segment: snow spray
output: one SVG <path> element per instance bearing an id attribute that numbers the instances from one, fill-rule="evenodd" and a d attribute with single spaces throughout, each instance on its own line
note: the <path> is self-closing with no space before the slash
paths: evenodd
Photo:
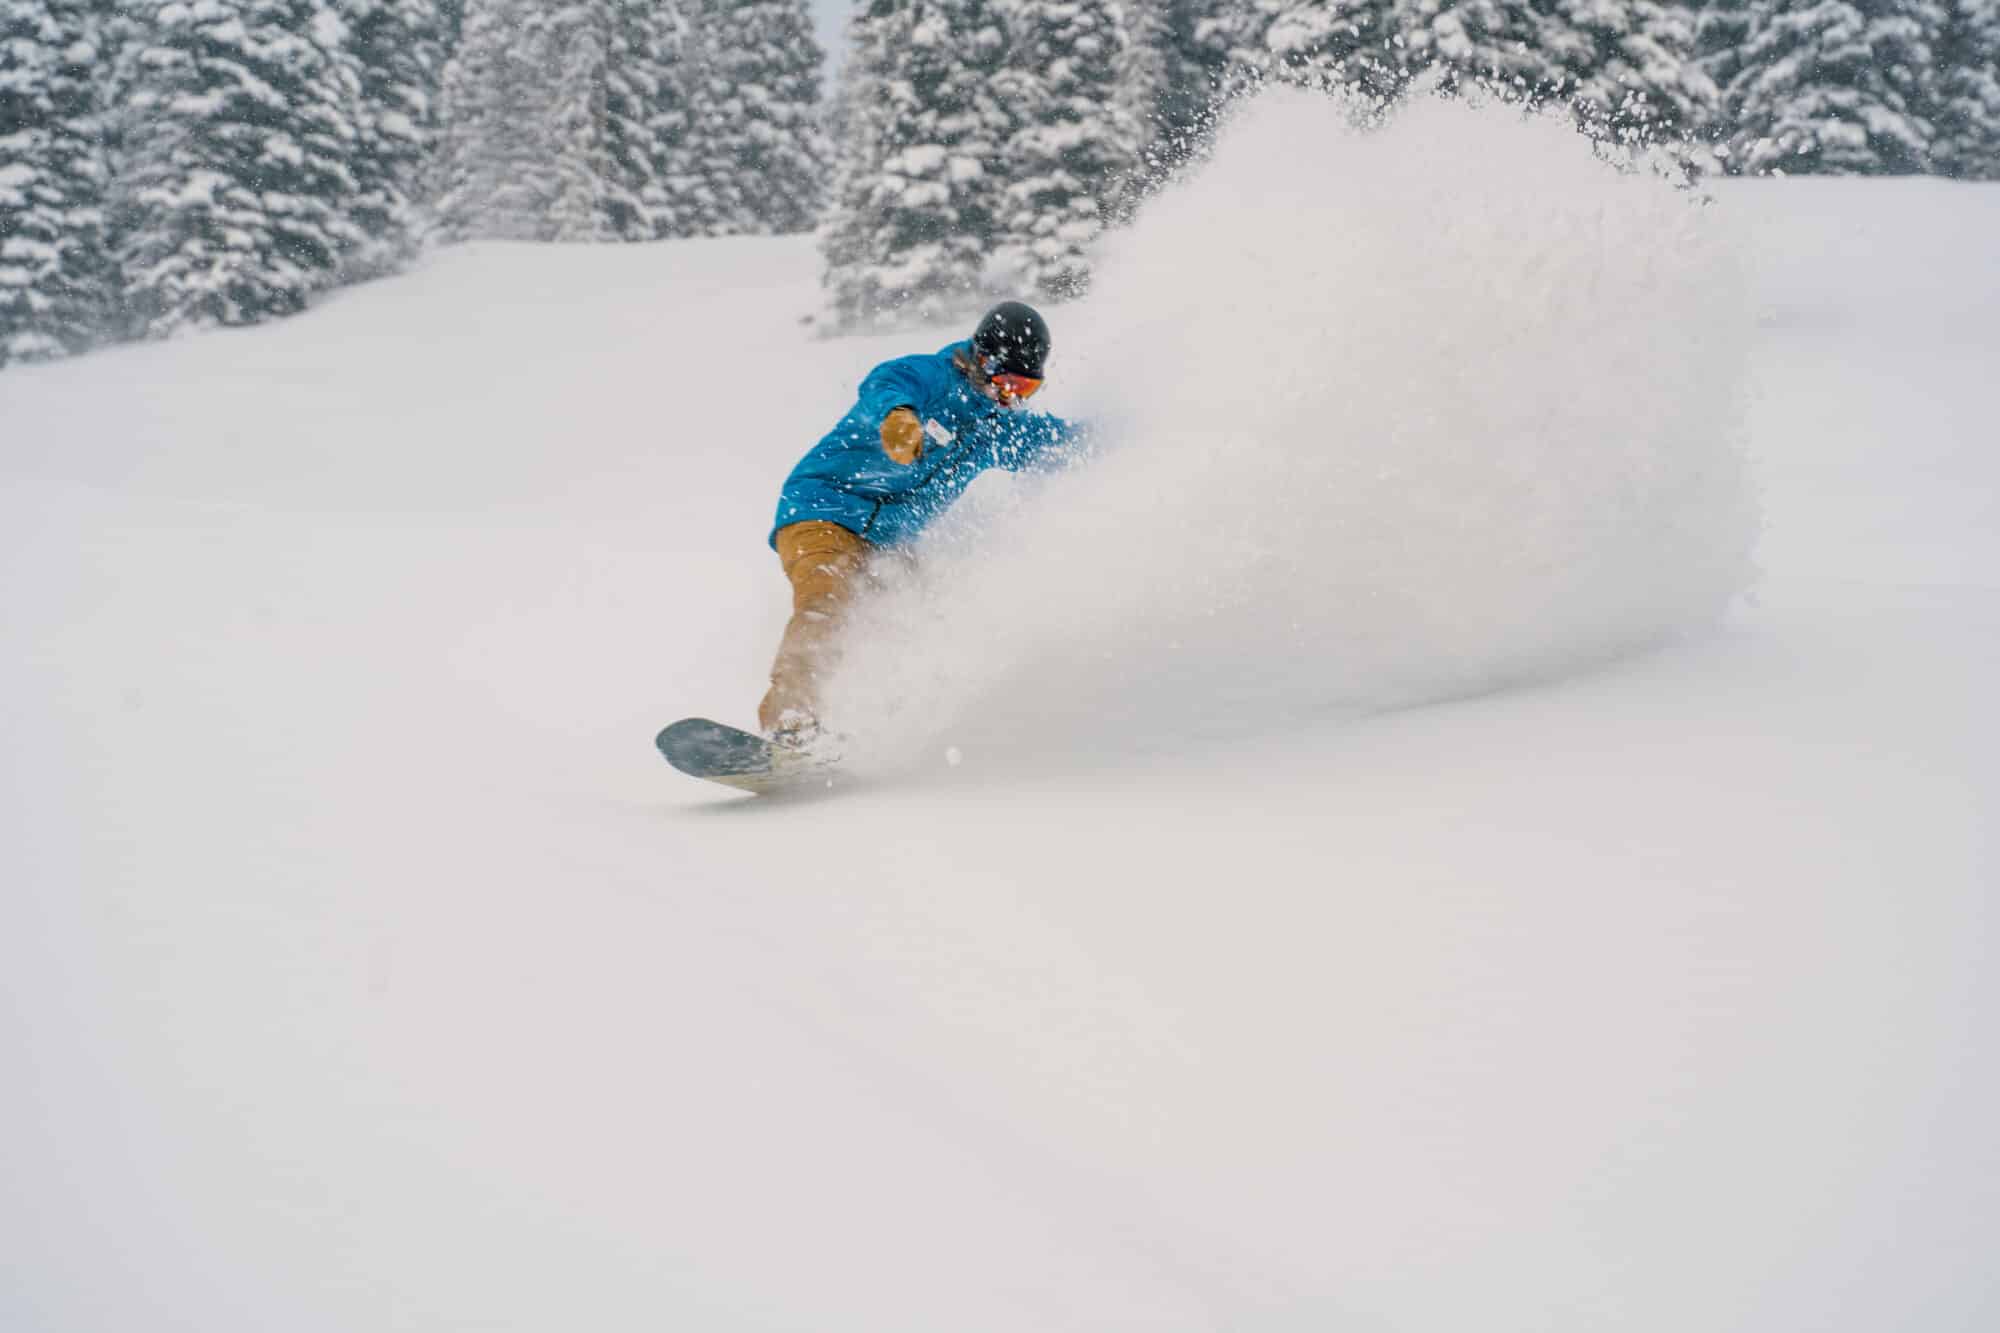
<path id="1" fill-rule="evenodd" d="M 843 665 L 826 692 L 827 721 L 852 736 L 853 761 L 897 766 L 956 744 L 972 759 L 1056 749 L 1116 752 L 1208 733 L 1277 730 L 1340 712 L 1381 709 L 1560 675 L 1651 644 L 1716 616 L 1749 581 L 1755 525 L 1741 445 L 1751 308 L 1724 217 L 1663 179 L 1615 170 L 1561 117 L 1426 97 L 1367 132 L 1326 96 L 1287 90 L 1263 93 L 1231 122 L 1200 173 L 1154 198 L 1131 228 L 1109 238 L 1088 300 L 1052 311 L 1051 408 L 1094 428 L 1085 459 L 1054 477 L 987 476 L 857 610 Z"/>

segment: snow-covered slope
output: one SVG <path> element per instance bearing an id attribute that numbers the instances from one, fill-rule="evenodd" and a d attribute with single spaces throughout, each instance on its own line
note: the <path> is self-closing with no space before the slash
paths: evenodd
<path id="1" fill-rule="evenodd" d="M 1268 670 L 1245 698 L 1271 708 L 1142 745 L 1100 727 L 1070 751 L 977 726 L 911 733 L 890 775 L 813 804 L 760 805 L 681 780 L 650 749 L 655 728 L 685 711 L 747 718 L 785 606 L 764 533 L 777 480 L 874 359 L 911 342 L 810 339 L 811 247 L 750 240 L 613 249 L 463 248 L 287 323 L 0 375 L 5 815 L 0 815 L 1 1327 L 11 1330 L 865 1329 L 1980 1329 L 2000 1318 L 1995 933 L 2000 544 L 1990 367 L 2000 362 L 2000 192 L 1927 181 L 1733 184 L 1712 216 L 1741 232 L 1748 318 L 1701 253 L 1618 253 L 1663 214 L 1573 195 L 1537 223 L 1509 205 L 1437 220 L 1444 273 L 1464 274 L 1486 235 L 1497 284 L 1522 296 L 1537 263 L 1558 271 L 1520 336 L 1546 358 L 1559 304 L 1597 340 L 1633 337 L 1634 291 L 1699 291 L 1715 313 L 1671 305 L 1659 358 L 1589 356 L 1591 380 L 1536 379 L 1537 356 L 1485 358 L 1571 425 L 1623 397 L 1648 445 L 1517 454 L 1559 521 L 1614 493 L 1649 515 L 1677 463 L 1650 369 L 1739 375 L 1735 396 L 1696 406 L 1743 427 L 1764 518 L 1756 590 L 1718 625 L 1592 670 L 1605 589 L 1554 589 L 1569 635 L 1511 690 L 1437 702 L 1515 665 L 1521 622 L 1481 610 L 1529 586 L 1505 568 L 1479 570 L 1467 622 L 1382 617 L 1479 667 L 1374 712 L 1396 689 L 1314 695 L 1309 671 Z M 1135 296 L 1060 321 L 1056 411 L 1144 414 L 1107 349 Z M 1433 125 L 1419 141 L 1462 200 L 1506 197 L 1484 158 L 1574 177 L 1513 131 Z M 1018 532 L 1100 483 L 1089 474 L 971 496 L 993 532 Z M 1362 472 L 1377 509 L 1456 492 L 1478 460 L 1433 436 L 1407 492 Z M 981 683 L 1027 724 L 1072 683 L 1025 661 Z M 1141 602 L 1131 626 L 1217 667 L 1226 644 Z M 1132 681 L 1154 732 L 1190 680 L 1136 652 Z M 1198 413 L 1215 402 L 1171 342 L 1133 357 Z M 1426 187 L 1386 169 L 1368 181 L 1414 245 Z M 1231 326 L 1222 387 L 1287 361 Z M 1540 554 L 1595 540 L 1490 516 Z M 1641 599 L 1682 578 L 1606 550 Z M 1429 572 L 1467 566 L 1433 529 L 1407 551 Z M 949 639 L 908 624 L 914 601 L 897 613 L 927 666 L 951 665 Z M 1255 579 L 1238 584 L 1250 650 L 1270 648 Z M 1037 584 L 1021 574 L 990 584 L 1017 617 Z M 1371 639 L 1371 688 L 1412 661 Z M 1271 226 L 1310 239 L 1313 224 L 1295 193 Z M 1653 629 L 1690 625 L 1696 599 L 1665 598 Z M 1449 385 L 1463 357 L 1396 374 Z M 1731 539 L 1727 484 L 1702 531 Z M 1576 240 L 1579 208 L 1613 231 Z"/>

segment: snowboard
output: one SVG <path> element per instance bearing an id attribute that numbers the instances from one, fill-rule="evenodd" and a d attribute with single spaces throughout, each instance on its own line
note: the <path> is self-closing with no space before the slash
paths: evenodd
<path id="1" fill-rule="evenodd" d="M 686 718 L 668 725 L 656 738 L 656 745 L 670 764 L 687 775 L 739 789 L 765 795 L 795 792 L 829 785 L 838 757 L 826 753 L 795 749 L 775 744 L 761 736 L 704 718 Z"/>

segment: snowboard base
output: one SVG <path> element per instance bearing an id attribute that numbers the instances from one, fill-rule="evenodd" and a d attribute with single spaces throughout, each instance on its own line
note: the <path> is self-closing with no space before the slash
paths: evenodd
<path id="1" fill-rule="evenodd" d="M 677 770 L 700 779 L 762 795 L 800 791 L 828 784 L 838 757 L 776 745 L 762 736 L 704 718 L 688 718 L 672 723 L 660 732 L 655 742 L 663 755 Z"/>

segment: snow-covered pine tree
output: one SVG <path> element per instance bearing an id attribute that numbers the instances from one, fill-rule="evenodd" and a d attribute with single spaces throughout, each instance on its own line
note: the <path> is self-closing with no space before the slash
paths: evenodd
<path id="1" fill-rule="evenodd" d="M 188 325 L 245 323 L 302 309 L 310 294 L 333 283 L 343 261 L 364 239 L 351 217 L 359 187 L 353 161 L 361 137 L 357 122 L 358 89 L 350 65 L 335 52 L 342 29 L 330 0 L 146 0 L 137 8 L 136 52 L 115 196 L 116 251 L 134 334 L 160 337 Z"/>
<path id="2" fill-rule="evenodd" d="M 643 194 L 655 238 L 705 235 L 715 211 L 693 126 L 693 100 L 702 46 L 688 5 L 679 0 L 674 4 L 658 4 L 643 20 L 644 39 L 634 43 L 649 52 L 650 77 L 642 82 L 646 118 L 637 132 L 647 144 L 651 160 L 651 178 Z M 649 0 L 627 0 L 643 6 Z"/>
<path id="3" fill-rule="evenodd" d="M 540 206 L 549 241 L 603 241 L 617 238 L 613 215 L 644 215 L 639 196 L 617 172 L 606 131 L 605 90 L 613 43 L 608 0 L 570 0 L 552 5 L 530 5 L 517 40 L 544 77 L 547 100 L 540 109 L 543 140 Z"/>
<path id="4" fill-rule="evenodd" d="M 1740 73 L 1757 9 L 1763 0 L 1699 0 L 1695 7 L 1695 57 L 1705 73 L 1718 88 L 1727 88 Z"/>
<path id="5" fill-rule="evenodd" d="M 1394 0 L 1251 0 L 1257 21 L 1252 32 L 1261 60 L 1276 77 L 1320 88 L 1346 90 L 1374 107 L 1384 106 L 1400 92 L 1407 78 L 1403 55 L 1396 39 Z"/>
<path id="6" fill-rule="evenodd" d="M 0 364 L 42 360 L 83 351 L 103 333 L 111 302 L 112 278 L 104 221 L 106 166 L 101 147 L 96 74 L 105 56 L 104 7 L 95 0 L 0 0 Z"/>
<path id="7" fill-rule="evenodd" d="M 1158 105 L 1166 79 L 1165 26 L 1168 15 L 1166 5 L 1137 3 L 1128 5 L 1126 20 L 1128 41 L 1118 72 L 1117 96 L 1121 114 L 1142 128 L 1143 175 L 1151 176 L 1155 141 L 1158 134 Z"/>
<path id="8" fill-rule="evenodd" d="M 1935 127 L 1930 159 L 1937 173 L 1968 180 L 2000 180 L 2000 0 L 1942 0 L 1943 20 L 1934 48 L 1925 101 L 1927 115 Z"/>
<path id="9" fill-rule="evenodd" d="M 550 6 L 534 0 L 469 0 L 460 47 L 445 71 L 440 210 L 447 236 L 553 241 L 644 240 L 662 234 L 671 192 L 663 182 L 670 155 L 658 140 L 664 113 L 678 106 L 678 13 L 666 0 L 571 0 Z"/>
<path id="10" fill-rule="evenodd" d="M 1628 142 L 1657 142 L 1698 133 L 1711 122 L 1720 95 L 1695 58 L 1695 12 L 1677 0 L 1557 0 L 1552 9 L 1560 20 L 1553 33 L 1561 44 L 1554 50 L 1561 81 L 1559 94 L 1586 126 L 1605 136 Z"/>
<path id="11" fill-rule="evenodd" d="M 1734 172 L 1739 166 L 1732 159 L 1730 124 L 1727 119 L 1728 91 L 1741 75 L 1759 0 L 1701 0 L 1694 12 L 1694 59 L 1704 77 L 1717 90 L 1705 125 L 1700 128 L 1701 137 L 1714 145 L 1724 169 Z"/>
<path id="12" fill-rule="evenodd" d="M 672 236 L 724 236 L 740 232 L 748 207 L 740 192 L 741 182 L 728 148 L 731 117 L 740 113 L 736 91 L 724 71 L 730 38 L 726 16 L 727 0 L 690 0 L 680 47 L 682 104 L 673 118 L 677 131 L 663 138 L 666 178 L 674 203 Z"/>
<path id="13" fill-rule="evenodd" d="M 1559 101 L 1571 107 L 1580 123 L 1599 135 L 1627 140 L 1659 138 L 1705 125 L 1716 97 L 1713 85 L 1694 60 L 1694 22 L 1691 13 L 1675 0 L 1398 0 L 1397 27 L 1408 46 L 1411 68 L 1433 67 L 1447 90 L 1471 81 L 1529 102 Z"/>
<path id="14" fill-rule="evenodd" d="M 450 18 L 438 0 L 349 0 L 343 8 L 348 32 L 344 50 L 353 63 L 360 90 L 360 145 L 353 162 L 358 186 L 352 216 L 365 237 L 350 265 L 350 274 L 360 276 L 393 270 L 408 258 L 426 230 L 424 180 L 433 147 Z"/>
<path id="15" fill-rule="evenodd" d="M 1006 205 L 1000 156 L 1014 125 L 997 92 L 994 78 L 1006 67 L 1008 36 L 995 0 L 868 0 L 852 19 L 850 52 L 837 109 L 840 156 L 828 219 L 820 234 L 831 322 L 852 329 L 901 317 L 930 318 L 961 313 L 989 288 L 986 273 Z"/>
<path id="16" fill-rule="evenodd" d="M 637 241 L 692 234 L 688 168 L 678 158 L 688 138 L 689 23 L 681 6 L 669 0 L 614 0 L 609 17 L 611 26 L 610 57 L 605 71 L 604 132 L 614 187 L 605 194 L 608 232 L 621 239 Z"/>
<path id="17" fill-rule="evenodd" d="M 1441 89 L 1454 92 L 1465 81 L 1507 90 L 1526 99 L 1554 85 L 1558 75 L 1554 62 L 1546 52 L 1542 16 L 1516 0 L 1396 0 L 1395 25 L 1405 41 L 1411 69 L 1432 70 Z"/>
<path id="18" fill-rule="evenodd" d="M 1013 35 L 1007 65 L 994 81 L 1016 125 L 1001 155 L 1006 178 L 1000 249 L 1018 269 L 1018 281 L 1051 300 L 1077 296 L 1088 286 L 1088 252 L 1141 165 L 1144 129 L 1117 95 L 1119 75 L 1128 60 L 1129 35 L 1121 3 L 1077 3 L 1073 0 L 1010 0 L 1005 13 Z"/>
<path id="19" fill-rule="evenodd" d="M 1730 158 L 1735 169 L 1746 173 L 1909 174 L 1927 170 L 1932 129 L 1922 114 L 1925 75 L 1943 18 L 1937 0 L 1773 0 L 1756 11 L 1737 75 L 1723 91 L 1723 115 L 1731 126 Z"/>
<path id="20" fill-rule="evenodd" d="M 463 13 L 460 40 L 444 69 L 434 187 L 440 231 L 447 239 L 460 240 L 481 236 L 503 239 L 534 239 L 541 223 L 529 194 L 516 188 L 523 175 L 534 168 L 537 147 L 531 90 L 514 77 L 511 35 L 517 25 L 520 0 L 468 0 Z"/>
<path id="21" fill-rule="evenodd" d="M 818 218 L 824 194 L 826 148 L 819 123 L 819 86 L 824 59 L 804 0 L 699 0 L 692 22 L 697 53 L 691 80 L 688 147 L 706 216 L 692 229 L 704 234 L 788 234 L 810 230 Z"/>
<path id="22" fill-rule="evenodd" d="M 1247 0 L 1125 0 L 1123 7 L 1127 40 L 1113 95 L 1119 117 L 1140 129 L 1140 160 L 1121 196 L 1110 205 L 1113 218 L 1127 217 L 1150 191 L 1165 183 L 1209 144 L 1217 121 L 1233 28 L 1219 16 L 1237 12 Z"/>

